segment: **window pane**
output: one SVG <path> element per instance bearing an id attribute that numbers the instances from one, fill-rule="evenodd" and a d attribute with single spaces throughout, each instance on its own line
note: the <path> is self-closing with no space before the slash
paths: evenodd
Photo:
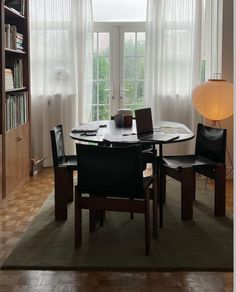
<path id="1" fill-rule="evenodd" d="M 125 33 L 124 50 L 124 56 L 135 56 L 135 33 Z"/>
<path id="2" fill-rule="evenodd" d="M 137 82 L 137 105 L 144 105 L 144 83 L 142 80 L 141 82 Z"/>
<path id="3" fill-rule="evenodd" d="M 97 82 L 93 82 L 93 104 L 97 104 Z"/>
<path id="4" fill-rule="evenodd" d="M 95 121 L 97 120 L 97 106 L 92 106 L 92 120 Z"/>
<path id="5" fill-rule="evenodd" d="M 146 21 L 146 6 L 147 0 L 92 0 L 93 6 L 93 17 L 94 21 Z"/>
<path id="6" fill-rule="evenodd" d="M 99 77 L 98 75 L 99 80 L 108 80 L 109 78 L 109 58 L 105 57 L 99 57 L 99 66 L 98 64 L 99 70 L 98 68 L 99 72 Z"/>
<path id="7" fill-rule="evenodd" d="M 108 105 L 106 106 L 99 106 L 98 111 L 99 109 L 98 118 L 100 120 L 108 120 L 109 118 L 109 109 Z"/>
<path id="8" fill-rule="evenodd" d="M 109 100 L 108 82 L 99 82 L 99 104 L 108 104 Z"/>
<path id="9" fill-rule="evenodd" d="M 140 80 L 144 80 L 144 57 L 137 57 L 136 61 L 137 63 L 137 79 Z"/>
<path id="10" fill-rule="evenodd" d="M 99 37 L 98 50 L 99 55 L 108 56 L 109 56 L 109 34 L 107 33 L 99 33 Z"/>
<path id="11" fill-rule="evenodd" d="M 135 101 L 135 83 L 130 81 L 125 81 L 125 90 L 126 88 L 125 95 L 125 105 L 129 104 L 133 104 Z"/>
<path id="12" fill-rule="evenodd" d="M 145 54 L 145 34 L 144 32 L 141 32 L 137 33 L 137 55 L 140 56 L 144 56 Z"/>
<path id="13" fill-rule="evenodd" d="M 92 120 L 104 119 L 108 119 L 109 114 L 109 103 L 110 93 L 109 89 L 110 79 L 110 43 L 109 39 L 110 37 L 108 32 L 100 32 L 94 33 L 93 52 L 94 52 L 93 61 L 93 91 Z"/>
<path id="14" fill-rule="evenodd" d="M 123 78 L 127 79 L 131 79 L 134 80 L 136 76 L 136 65 L 135 67 L 136 58 L 134 57 L 125 57 L 124 61 L 125 71 L 125 77 Z"/>

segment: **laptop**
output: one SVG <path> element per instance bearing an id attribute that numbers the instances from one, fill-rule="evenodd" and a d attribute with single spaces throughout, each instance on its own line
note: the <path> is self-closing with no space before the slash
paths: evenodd
<path id="1" fill-rule="evenodd" d="M 135 110 L 136 123 L 137 131 L 137 135 L 139 140 L 149 141 L 158 142 L 166 142 L 171 141 L 176 139 L 180 136 L 179 135 L 175 133 L 167 134 L 163 132 L 160 129 L 158 132 L 154 132 L 153 127 L 152 117 L 151 108 L 145 108 L 143 109 Z"/>

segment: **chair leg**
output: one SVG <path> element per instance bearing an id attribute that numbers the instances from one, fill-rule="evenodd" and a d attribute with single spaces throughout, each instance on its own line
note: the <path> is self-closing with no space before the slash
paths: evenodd
<path id="1" fill-rule="evenodd" d="M 100 211 L 100 227 L 102 227 L 105 219 L 105 211 Z"/>
<path id="2" fill-rule="evenodd" d="M 74 187 L 73 180 L 73 171 L 67 171 L 67 201 L 69 202 L 73 202 L 73 191 Z"/>
<path id="3" fill-rule="evenodd" d="M 134 217 L 134 215 L 132 211 L 130 214 L 130 219 L 133 219 Z M 131 197 L 130 200 L 133 200 Z"/>
<path id="4" fill-rule="evenodd" d="M 65 183 L 65 180 L 67 180 L 67 172 L 66 168 L 62 167 L 58 167 L 60 168 L 54 168 L 54 179 L 55 199 L 55 220 L 67 220 L 67 197 L 66 195 L 68 190 L 67 189 L 67 183 Z"/>
<path id="5" fill-rule="evenodd" d="M 145 193 L 145 254 L 148 256 L 150 252 L 150 198 L 149 189 L 147 189 Z"/>
<path id="6" fill-rule="evenodd" d="M 193 201 L 197 200 L 196 199 L 196 175 L 197 175 L 195 171 L 194 176 L 194 182 L 193 195 Z"/>
<path id="7" fill-rule="evenodd" d="M 193 218 L 193 201 L 195 185 L 195 174 L 192 169 L 193 168 L 182 168 L 181 171 L 182 180 L 181 181 L 181 219 L 184 220 L 192 220 Z"/>
<path id="8" fill-rule="evenodd" d="M 75 196 L 75 219 L 74 217 L 75 223 L 74 221 L 75 227 L 75 249 L 76 249 L 81 245 L 82 239 L 82 210 L 79 205 L 79 198 L 81 195 L 80 193 L 76 193 Z"/>
<path id="9" fill-rule="evenodd" d="M 166 175 L 167 174 L 163 173 L 162 178 L 162 182 L 159 183 L 162 183 L 162 203 L 164 204 L 166 201 Z"/>
<path id="10" fill-rule="evenodd" d="M 158 235 L 158 217 L 157 210 L 158 206 L 157 197 L 157 179 L 155 176 L 153 183 L 153 203 L 152 201 L 153 205 L 153 238 L 156 238 Z"/>
<path id="11" fill-rule="evenodd" d="M 215 175 L 215 196 L 214 211 L 214 215 L 218 217 L 225 216 L 226 195 L 226 169 L 225 165 L 218 165 L 216 166 Z"/>
<path id="12" fill-rule="evenodd" d="M 94 209 L 90 209 L 89 212 L 89 229 L 91 233 L 95 228 L 96 215 L 96 211 Z"/>

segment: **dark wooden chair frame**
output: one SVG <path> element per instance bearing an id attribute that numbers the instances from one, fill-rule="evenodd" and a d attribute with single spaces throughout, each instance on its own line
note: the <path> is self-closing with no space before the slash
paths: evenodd
<path id="1" fill-rule="evenodd" d="M 77 160 L 76 155 L 65 155 L 64 148 L 64 143 L 63 130 L 62 125 L 58 125 L 50 130 L 52 151 L 54 172 L 54 179 L 55 201 L 55 220 L 67 220 L 67 206 L 68 202 L 73 202 L 73 193 L 74 189 L 73 178 L 73 171 L 77 170 Z M 58 141 L 57 137 L 58 133 L 61 135 L 59 141 Z M 58 143 L 60 143 L 60 147 L 58 147 Z"/>
<path id="2" fill-rule="evenodd" d="M 157 190 L 156 180 L 155 176 L 150 176 L 146 181 L 144 189 L 144 195 L 143 199 L 140 198 L 136 200 L 135 198 L 132 199 L 128 196 L 123 197 L 110 195 L 110 197 L 106 196 L 98 196 L 93 193 L 88 197 L 84 197 L 81 192 L 79 183 L 75 188 L 75 248 L 77 248 L 81 245 L 82 241 L 82 209 L 90 209 L 90 231 L 94 230 L 94 217 L 97 211 L 117 211 L 133 213 L 143 213 L 145 216 L 145 254 L 149 256 L 150 250 L 150 198 L 149 187 L 152 183 L 155 191 L 153 193 L 153 237 L 156 238 L 157 236 L 158 221 L 157 216 L 157 196 L 156 198 Z M 77 155 L 81 156 L 81 144 L 76 144 L 77 151 Z M 134 144 L 133 146 L 123 147 L 119 147 L 122 149 L 126 148 L 135 147 Z M 142 146 L 139 147 L 140 151 L 140 155 L 142 155 Z M 78 159 L 79 168 L 81 172 L 81 166 Z M 80 183 L 79 171 L 78 173 L 78 181 Z M 82 145 L 82 147 L 91 146 L 92 145 Z M 91 147 L 102 147 L 100 146 L 93 146 Z M 93 178 L 91 176 L 91 183 Z M 103 147 L 104 149 L 109 147 Z M 111 147 L 114 148 L 119 148 L 117 147 Z M 141 170 L 142 172 L 142 165 Z"/>
<path id="3" fill-rule="evenodd" d="M 173 156 L 163 158 L 163 174 L 162 178 L 163 192 L 164 199 L 166 195 L 166 175 L 167 175 L 181 182 L 181 220 L 193 220 L 193 201 L 196 200 L 196 173 L 198 173 L 214 180 L 215 184 L 214 189 L 214 216 L 219 217 L 225 216 L 226 196 L 226 167 L 225 163 L 226 141 L 226 129 L 218 129 L 198 124 L 198 128 L 197 132 L 204 129 L 210 133 L 213 132 L 218 133 L 222 136 L 219 140 L 219 153 L 217 153 L 218 159 L 213 160 L 211 151 L 206 144 L 206 150 L 204 150 L 204 136 L 199 138 L 197 133 L 195 155 Z M 195 162 L 191 165 L 181 164 L 181 157 L 187 158 L 199 158 L 200 163 Z M 175 166 L 168 164 L 173 160 L 179 160 L 180 164 Z M 204 151 L 210 156 L 203 156 Z M 213 140 L 214 138 L 214 134 L 212 134 Z"/>

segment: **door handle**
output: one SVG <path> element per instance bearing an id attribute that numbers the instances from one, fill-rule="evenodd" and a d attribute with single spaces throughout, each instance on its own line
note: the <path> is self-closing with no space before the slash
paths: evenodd
<path id="1" fill-rule="evenodd" d="M 111 98 L 114 99 L 114 92 L 113 94 L 114 90 L 114 86 L 113 84 L 113 88 L 106 88 L 105 90 L 106 92 L 110 92 L 111 94 Z"/>
<path id="2" fill-rule="evenodd" d="M 16 138 L 16 142 L 20 142 L 22 139 L 22 137 L 21 136 L 17 136 Z"/>
<path id="3" fill-rule="evenodd" d="M 123 92 L 123 93 L 131 91 L 128 89 L 120 89 L 120 93 Z M 123 97 L 121 93 L 120 95 L 120 99 L 124 98 Z"/>

